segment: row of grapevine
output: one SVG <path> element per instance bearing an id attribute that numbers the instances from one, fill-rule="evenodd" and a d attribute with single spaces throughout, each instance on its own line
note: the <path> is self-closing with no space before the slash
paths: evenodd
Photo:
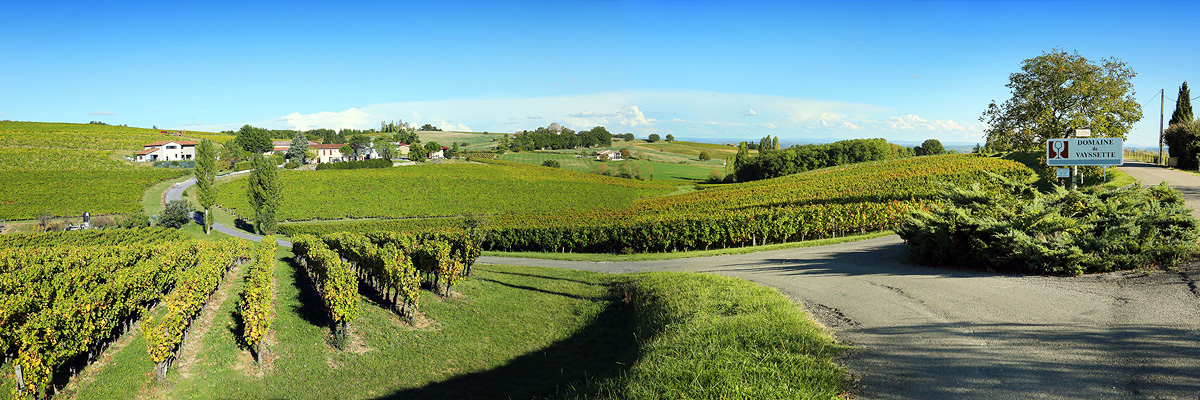
<path id="1" fill-rule="evenodd" d="M 99 246 L 17 249 L 6 249 L 10 271 L 0 275 L 0 340 L 5 355 L 16 352 L 15 374 L 17 379 L 15 397 L 36 397 L 50 387 L 56 376 L 73 373 L 77 366 L 93 361 L 106 346 L 122 334 L 173 284 L 175 273 L 193 262 L 189 254 L 170 251 L 175 244 L 168 243 L 150 247 Z M 17 267 L 12 262 L 23 258 L 27 264 Z"/>
<path id="2" fill-rule="evenodd" d="M 329 249 L 321 239 L 308 235 L 299 235 L 293 238 L 293 250 L 299 264 L 304 267 L 323 300 L 333 324 L 336 344 L 343 349 L 348 336 L 348 325 L 358 316 L 360 304 L 357 289 L 357 281 L 352 266 L 347 263 L 335 252 Z"/>
<path id="3" fill-rule="evenodd" d="M 713 187 L 698 192 L 640 200 L 625 209 L 600 208 L 560 213 L 491 215 L 483 240 L 484 248 L 500 251 L 598 252 L 691 250 L 795 241 L 894 228 L 905 211 L 913 207 L 923 207 L 935 197 L 939 183 L 988 185 L 987 171 L 1022 180 L 1030 175 L 1028 168 L 1016 162 L 994 158 L 961 155 L 906 159 L 841 167 L 761 181 Z M 433 219 L 403 219 L 330 224 L 283 224 L 279 230 L 290 235 L 307 233 L 327 235 L 338 231 L 371 232 L 384 230 L 420 233 L 451 233 L 460 229 L 463 218 L 437 218 Z"/>
<path id="4" fill-rule="evenodd" d="M 273 311 L 273 296 L 276 241 L 273 235 L 268 235 L 263 238 L 259 244 L 255 246 L 252 257 L 254 261 L 249 269 L 244 288 L 240 298 L 239 309 L 243 325 L 243 340 L 253 351 L 258 364 L 262 365 L 262 339 L 270 328 Z"/>
<path id="5" fill-rule="evenodd" d="M 82 246 L 119 246 L 134 245 L 147 246 L 165 242 L 175 242 L 183 240 L 183 235 L 174 229 L 153 227 L 131 229 L 85 230 L 62 232 L 46 232 L 24 233 L 0 235 L 0 248 L 15 248 L 26 249 L 36 247 Z"/>
<path id="6" fill-rule="evenodd" d="M 147 341 L 147 350 L 152 361 L 156 363 L 155 371 L 159 382 L 165 382 L 167 372 L 179 347 L 185 340 L 191 323 L 198 315 L 210 297 L 217 289 L 225 274 L 235 263 L 250 257 L 248 244 L 241 240 L 230 239 L 220 242 L 193 242 L 189 246 L 175 250 L 196 254 L 196 264 L 179 273 L 175 288 L 164 300 L 167 312 L 149 323 L 143 332 Z"/>
<path id="7" fill-rule="evenodd" d="M 322 237 L 325 244 L 344 258 L 356 269 L 360 280 L 373 288 L 393 304 L 394 311 L 406 318 L 411 318 L 417 309 L 421 282 L 420 277 L 413 263 L 412 250 L 416 242 L 411 236 L 397 236 L 394 241 L 379 246 L 364 235 L 349 233 L 341 233 Z"/>

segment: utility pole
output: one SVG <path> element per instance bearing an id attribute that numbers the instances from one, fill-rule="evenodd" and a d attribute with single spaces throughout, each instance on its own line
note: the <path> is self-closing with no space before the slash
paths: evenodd
<path id="1" fill-rule="evenodd" d="M 1161 165 L 1166 165 L 1166 161 L 1163 155 L 1163 133 L 1164 131 L 1163 126 L 1165 107 L 1165 88 L 1160 90 L 1160 132 L 1159 161 Z"/>

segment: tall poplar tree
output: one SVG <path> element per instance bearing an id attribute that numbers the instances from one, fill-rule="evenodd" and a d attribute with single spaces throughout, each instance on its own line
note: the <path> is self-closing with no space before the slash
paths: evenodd
<path id="1" fill-rule="evenodd" d="M 1189 122 L 1193 121 L 1193 111 L 1190 102 L 1191 97 L 1186 80 L 1180 87 L 1176 102 L 1176 108 L 1170 120 L 1169 125 L 1174 125 L 1181 122 Z"/>
<path id="2" fill-rule="evenodd" d="M 215 204 L 217 194 L 214 181 L 217 170 L 216 159 L 216 150 L 212 141 L 208 139 L 203 139 L 197 148 L 194 172 L 199 193 L 199 202 L 202 208 L 203 216 L 203 224 L 206 234 L 211 234 L 212 219 L 211 207 Z"/>
<path id="3" fill-rule="evenodd" d="M 282 198 L 282 184 L 278 176 L 278 169 L 266 158 L 259 154 L 254 154 L 250 156 L 251 168 L 247 190 L 249 201 L 255 212 L 254 218 L 256 227 L 260 234 L 269 235 L 276 233 L 277 221 L 277 214 Z"/>

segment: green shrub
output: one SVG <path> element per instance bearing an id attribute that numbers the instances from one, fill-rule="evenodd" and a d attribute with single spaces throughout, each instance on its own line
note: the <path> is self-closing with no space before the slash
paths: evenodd
<path id="1" fill-rule="evenodd" d="M 251 166 L 249 161 L 241 161 L 243 162 L 239 162 L 234 165 L 234 172 L 248 170 Z"/>
<path id="2" fill-rule="evenodd" d="M 190 220 L 191 207 L 185 200 L 175 200 L 167 203 L 164 211 L 160 216 L 158 225 L 169 228 L 179 228 L 188 224 Z"/>
<path id="3" fill-rule="evenodd" d="M 385 168 L 389 168 L 393 166 L 393 162 L 385 159 L 371 159 L 373 160 L 356 161 L 319 164 L 316 169 L 321 170 L 346 169 L 362 169 Z"/>
<path id="4" fill-rule="evenodd" d="M 912 211 L 896 231 L 908 244 L 910 257 L 917 262 L 934 265 L 971 265 L 1000 270 L 1014 270 L 1036 274 L 1074 275 L 1153 266 L 1172 266 L 1188 260 L 1198 254 L 1197 239 L 1200 225 L 1184 204 L 1179 193 L 1164 184 L 1146 188 L 1139 185 L 1108 191 L 1097 189 L 1068 191 L 1058 188 L 1047 194 L 1039 193 L 1028 186 L 992 174 L 992 179 L 1000 184 L 998 188 L 986 191 L 976 184 L 968 188 L 945 185 L 942 201 L 932 204 L 926 209 Z"/>
<path id="5" fill-rule="evenodd" d="M 561 167 L 560 163 L 556 160 L 547 160 L 543 161 L 542 166 L 553 168 L 559 168 Z"/>

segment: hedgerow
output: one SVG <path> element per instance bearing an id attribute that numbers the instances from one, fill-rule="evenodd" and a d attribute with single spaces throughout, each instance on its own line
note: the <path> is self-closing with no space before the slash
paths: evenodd
<path id="1" fill-rule="evenodd" d="M 1151 187 L 1134 186 L 1110 191 L 1095 189 L 1068 191 L 1059 188 L 1045 195 L 1025 185 L 992 174 L 991 181 L 997 183 L 989 189 L 979 185 L 945 185 L 942 193 L 943 199 L 908 214 L 896 232 L 908 243 L 910 257 L 917 262 L 933 265 L 967 265 L 998 270 L 1015 270 L 1029 273 L 1059 275 L 1074 275 L 1153 266 L 1172 266 L 1198 255 L 1197 237 L 1199 224 L 1185 205 L 1179 193 L 1164 184 Z"/>

